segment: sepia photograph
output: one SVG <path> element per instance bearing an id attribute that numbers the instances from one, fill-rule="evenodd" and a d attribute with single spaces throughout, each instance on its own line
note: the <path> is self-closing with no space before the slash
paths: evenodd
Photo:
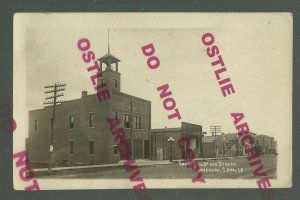
<path id="1" fill-rule="evenodd" d="M 293 17 L 291 13 L 16 13 L 14 17 L 13 93 L 14 97 L 14 118 L 19 124 L 13 136 L 13 154 L 14 189 L 19 190 L 98 189 L 189 188 L 288 188 L 292 186 L 292 50 Z"/>

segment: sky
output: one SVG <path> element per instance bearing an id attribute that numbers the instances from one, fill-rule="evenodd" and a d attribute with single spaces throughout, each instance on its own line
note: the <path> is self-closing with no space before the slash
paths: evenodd
<path id="1" fill-rule="evenodd" d="M 98 58 L 107 53 L 107 30 L 110 29 L 110 50 L 113 55 L 120 59 L 119 68 L 121 75 L 121 91 L 148 100 L 152 102 L 152 128 L 175 127 L 180 127 L 181 121 L 202 125 L 204 131 L 209 132 L 209 127 L 213 125 L 221 125 L 223 133 L 236 132 L 230 113 L 235 112 L 243 112 L 250 128 L 251 132 L 273 136 L 278 140 L 278 135 L 290 131 L 291 119 L 291 84 L 292 22 L 289 17 L 258 14 L 249 16 L 223 15 L 211 14 L 195 15 L 198 23 L 187 21 L 179 26 L 176 21 L 184 21 L 184 17 L 181 13 L 173 19 L 169 16 L 151 14 L 147 21 L 138 20 L 139 15 L 125 16 L 86 15 L 32 14 L 23 19 L 25 25 L 22 40 L 23 53 L 17 63 L 25 69 L 26 93 L 25 97 L 27 110 L 43 108 L 44 94 L 44 86 L 58 82 L 67 84 L 62 100 L 76 99 L 81 97 L 81 91 L 86 90 L 90 94 L 95 93 L 89 78 L 90 74 L 86 69 L 87 65 L 81 60 L 81 53 L 77 47 L 77 41 L 84 37 L 90 39 L 92 49 Z M 223 97 L 214 74 L 214 68 L 209 65 L 213 60 L 206 55 L 204 46 L 201 41 L 201 36 L 207 32 L 211 32 L 215 38 L 215 43 L 219 48 L 227 69 L 226 76 L 230 77 L 235 89 L 235 94 Z M 170 120 L 166 117 L 171 113 L 165 110 L 156 88 L 168 83 L 183 120 Z M 160 67 L 154 70 L 147 68 L 146 58 L 141 51 L 141 47 L 152 42 L 156 50 L 155 54 L 160 60 Z"/>

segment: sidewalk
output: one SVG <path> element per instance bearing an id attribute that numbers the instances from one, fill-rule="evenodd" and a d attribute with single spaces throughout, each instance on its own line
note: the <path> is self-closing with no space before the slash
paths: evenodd
<path id="1" fill-rule="evenodd" d="M 53 175 L 64 174 L 74 173 L 79 173 L 96 171 L 100 169 L 105 170 L 109 169 L 122 168 L 124 167 L 123 162 L 125 162 L 121 160 L 117 163 L 113 164 L 93 165 L 77 166 L 64 167 L 60 167 L 52 168 L 51 173 Z M 161 160 L 157 161 L 153 160 L 136 160 L 137 166 L 140 167 L 158 165 L 165 165 L 172 164 L 167 160 Z M 43 176 L 48 175 L 48 168 L 41 168 L 39 169 L 34 169 L 35 175 L 36 176 Z"/>
<path id="2" fill-rule="evenodd" d="M 239 156 L 238 158 L 232 157 L 221 157 L 213 158 L 215 157 L 211 158 L 196 158 L 193 160 L 196 160 L 200 162 L 212 160 L 231 160 L 244 158 L 247 156 Z M 173 162 L 177 163 L 186 162 L 182 159 L 178 159 L 180 160 L 173 160 Z"/>

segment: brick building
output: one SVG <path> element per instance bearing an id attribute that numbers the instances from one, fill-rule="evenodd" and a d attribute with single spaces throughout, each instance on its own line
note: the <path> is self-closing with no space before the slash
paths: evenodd
<path id="1" fill-rule="evenodd" d="M 274 140 L 274 137 L 270 137 L 265 135 L 258 135 L 255 137 L 256 149 L 257 147 L 257 152 L 259 155 L 263 155 L 276 154 L 277 152 L 277 141 Z"/>
<path id="2" fill-rule="evenodd" d="M 151 159 L 151 143 L 150 139 L 151 121 L 151 102 L 131 95 L 127 94 L 121 92 L 121 75 L 118 70 L 118 63 L 121 61 L 109 53 L 98 59 L 101 66 L 106 69 L 102 71 L 103 77 L 96 81 L 106 83 L 111 95 L 110 101 L 99 102 L 96 94 L 88 95 L 86 91 L 82 91 L 82 98 L 66 101 L 56 106 L 56 112 L 53 126 L 54 142 L 54 159 L 57 166 L 88 164 L 102 164 L 115 163 L 119 161 L 119 157 L 118 152 L 107 126 L 107 117 L 118 117 L 121 121 L 126 135 L 126 139 L 131 145 L 134 159 Z M 29 111 L 29 136 L 26 141 L 26 145 L 29 161 L 32 163 L 49 163 L 49 157 L 50 134 L 52 119 L 52 105 L 41 109 Z"/>
<path id="3" fill-rule="evenodd" d="M 182 136 L 188 136 L 190 140 L 190 147 L 195 153 L 195 157 L 199 158 L 201 156 L 202 146 L 202 126 L 194 124 L 183 122 L 182 121 L 181 126 L 182 127 L 176 128 L 169 128 L 153 129 L 151 130 L 152 158 L 154 160 L 166 160 L 170 158 L 170 144 L 167 140 L 171 137 L 175 139 L 172 145 L 172 158 L 175 159 L 182 159 L 182 155 L 180 150 L 177 144 L 178 139 Z"/>

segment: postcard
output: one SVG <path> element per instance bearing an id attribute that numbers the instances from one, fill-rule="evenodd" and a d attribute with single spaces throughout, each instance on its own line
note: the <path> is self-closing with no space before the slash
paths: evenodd
<path id="1" fill-rule="evenodd" d="M 13 113 L 16 125 L 13 137 L 13 177 L 15 190 L 116 189 L 144 190 L 154 188 L 288 188 L 292 186 L 292 91 L 293 17 L 291 13 L 111 13 L 18 13 L 14 14 L 13 59 Z"/>

